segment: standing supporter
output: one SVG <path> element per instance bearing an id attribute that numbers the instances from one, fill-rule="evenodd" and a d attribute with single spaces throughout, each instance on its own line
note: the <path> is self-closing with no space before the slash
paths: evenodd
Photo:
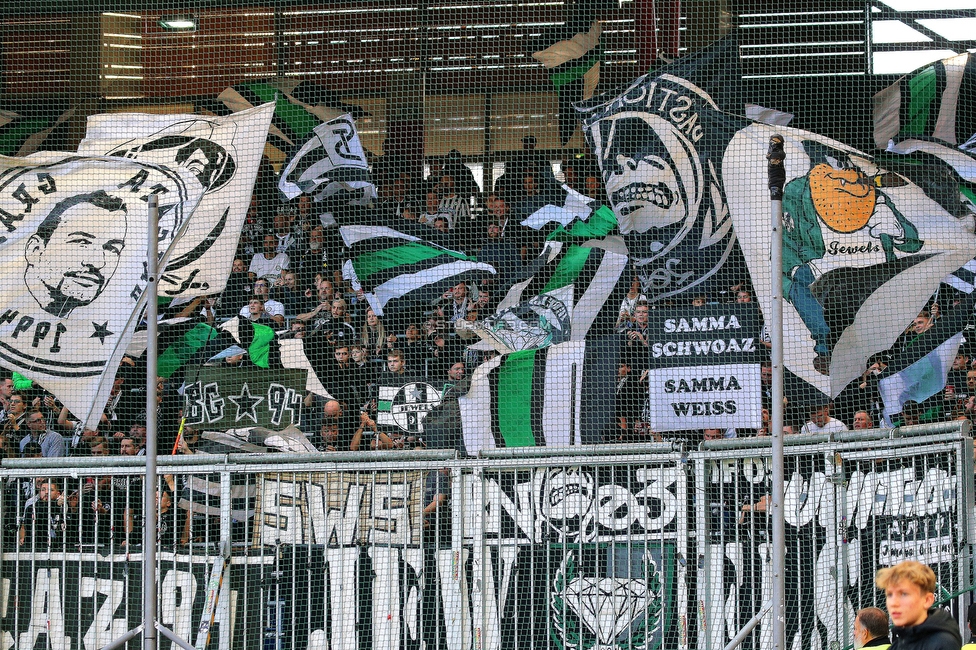
<path id="1" fill-rule="evenodd" d="M 372 354 L 377 355 L 382 353 L 383 348 L 386 336 L 385 328 L 381 319 L 375 313 L 372 308 L 368 308 L 366 312 L 366 318 L 361 330 L 359 342 L 362 346 Z"/>
<path id="2" fill-rule="evenodd" d="M 27 414 L 26 421 L 28 433 L 20 442 L 21 452 L 27 444 L 32 442 L 40 445 L 43 457 L 62 457 L 67 455 L 64 438 L 58 433 L 47 428 L 45 415 L 42 411 L 36 410 Z"/>
<path id="3" fill-rule="evenodd" d="M 264 278 L 272 281 L 278 278 L 283 271 L 288 269 L 290 265 L 288 254 L 278 252 L 278 238 L 273 234 L 266 234 L 264 238 L 264 252 L 255 254 L 250 262 L 249 271 L 257 278 Z"/>
<path id="4" fill-rule="evenodd" d="M 873 420 L 868 412 L 863 410 L 855 412 L 853 423 L 853 430 L 859 430 L 875 428 Z"/>
<path id="5" fill-rule="evenodd" d="M 830 417 L 831 404 L 829 402 L 811 407 L 808 421 L 801 429 L 800 434 L 824 434 L 835 433 L 848 430 L 848 427 L 841 421 Z"/>
<path id="6" fill-rule="evenodd" d="M 262 308 L 260 312 L 266 314 L 268 318 L 276 325 L 283 325 L 285 321 L 285 306 L 280 302 L 270 298 L 270 282 L 266 279 L 256 279 L 253 285 L 253 294 L 247 305 L 240 309 L 239 314 L 242 317 L 257 320 L 254 316 L 254 307 L 253 303 L 254 299 L 259 299 L 262 304 Z"/>

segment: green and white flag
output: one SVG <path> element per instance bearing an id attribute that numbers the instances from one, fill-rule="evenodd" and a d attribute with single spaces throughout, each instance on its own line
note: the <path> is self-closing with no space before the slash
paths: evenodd
<path id="1" fill-rule="evenodd" d="M 543 349 L 522 351 L 496 357 L 478 366 L 473 373 L 469 392 L 458 399 L 462 421 L 462 430 L 466 453 L 475 456 L 480 450 L 507 447 L 548 446 L 562 447 L 600 442 L 613 417 L 613 389 L 617 366 L 619 338 L 611 336 L 598 341 L 574 341 L 552 345 Z"/>
<path id="2" fill-rule="evenodd" d="M 475 280 L 496 274 L 492 265 L 479 262 L 463 253 L 445 248 L 423 239 L 384 226 L 350 225 L 339 228 L 342 238 L 349 251 L 349 258 L 343 266 L 343 277 L 351 282 L 354 289 L 364 291 L 370 306 L 376 314 L 382 316 L 389 308 L 393 314 L 415 306 L 428 306 L 458 282 Z"/>

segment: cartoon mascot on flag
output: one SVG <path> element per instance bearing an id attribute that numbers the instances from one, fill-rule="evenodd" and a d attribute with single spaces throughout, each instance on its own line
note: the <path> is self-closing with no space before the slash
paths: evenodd
<path id="1" fill-rule="evenodd" d="M 830 328 L 825 318 L 823 302 L 817 297 L 815 283 L 827 273 L 816 264 L 828 254 L 823 234 L 851 235 L 863 231 L 871 238 L 854 253 L 884 252 L 885 262 L 897 262 L 895 251 L 911 254 L 919 251 L 923 244 L 917 229 L 897 208 L 891 198 L 881 190 L 883 183 L 893 178 L 900 184 L 905 184 L 899 177 L 889 174 L 870 176 L 854 164 L 848 154 L 815 141 L 803 140 L 803 146 L 810 159 L 810 171 L 804 176 L 793 179 L 785 187 L 783 203 L 784 217 L 783 248 L 783 292 L 809 330 L 815 344 L 814 368 L 822 374 L 828 374 L 830 365 Z"/>

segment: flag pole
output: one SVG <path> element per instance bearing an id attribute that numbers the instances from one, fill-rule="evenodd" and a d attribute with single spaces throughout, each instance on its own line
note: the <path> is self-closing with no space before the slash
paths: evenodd
<path id="1" fill-rule="evenodd" d="M 784 140 L 782 135 L 774 134 L 769 139 L 767 172 L 771 203 L 771 292 L 772 298 L 770 322 L 772 380 L 771 430 L 772 440 L 771 503 L 772 545 L 772 650 L 786 650 L 785 627 L 785 537 L 784 514 L 784 382 L 785 369 L 783 359 L 783 279 L 782 264 L 783 248 L 782 233 L 783 211 L 782 200 L 786 177 L 784 163 L 785 159 Z"/>
<path id="2" fill-rule="evenodd" d="M 158 196 L 152 193 L 149 197 L 148 249 L 147 258 L 147 332 L 146 421 L 144 498 L 143 509 L 143 563 L 142 567 L 143 607 L 143 650 L 156 650 L 158 641 L 156 625 L 157 613 L 156 560 L 157 519 L 156 514 L 157 454 L 157 323 L 158 307 L 157 303 L 158 281 Z"/>

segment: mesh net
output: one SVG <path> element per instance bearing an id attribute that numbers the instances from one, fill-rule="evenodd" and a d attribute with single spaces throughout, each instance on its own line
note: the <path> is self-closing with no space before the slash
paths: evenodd
<path id="1" fill-rule="evenodd" d="M 784 9 L 746 0 L 380 1 L 258 4 L 241 2 L 0 6 L 0 442 L 3 530 L 0 646 L 101 647 L 140 624 L 144 479 L 135 468 L 150 426 L 163 469 L 158 485 L 159 619 L 197 648 L 722 648 L 761 611 L 771 595 L 769 506 L 774 350 L 783 352 L 788 642 L 805 648 L 850 647 L 858 609 L 886 605 L 874 573 L 907 559 L 933 566 L 937 601 L 965 622 L 973 571 L 969 545 L 974 493 L 969 421 L 976 409 L 973 309 L 976 298 L 976 61 L 971 61 L 976 4 L 801 0 Z M 751 647 L 772 647 L 768 617 L 744 641 Z M 782 305 L 782 345 L 772 321 Z"/>

